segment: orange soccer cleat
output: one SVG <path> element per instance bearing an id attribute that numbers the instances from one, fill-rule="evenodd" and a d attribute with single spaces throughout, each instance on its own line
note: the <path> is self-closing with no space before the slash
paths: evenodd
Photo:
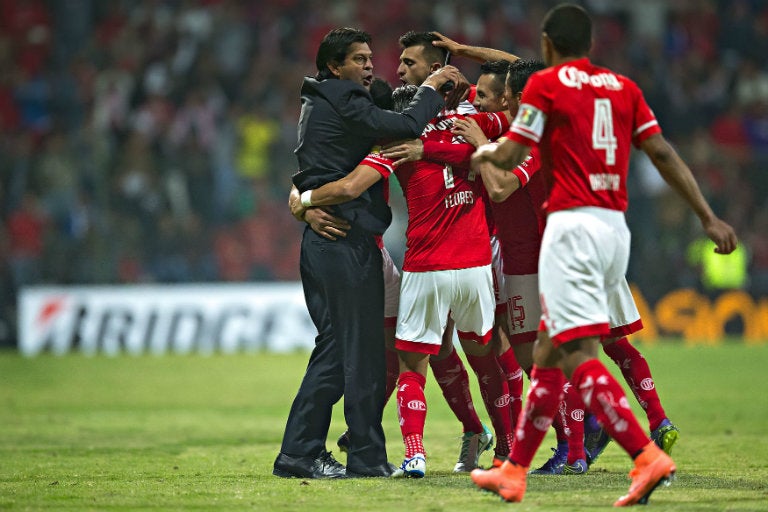
<path id="1" fill-rule="evenodd" d="M 650 442 L 635 460 L 635 468 L 630 471 L 630 476 L 632 480 L 628 493 L 617 500 L 613 505 L 618 507 L 639 504 L 646 504 L 652 492 L 661 484 L 668 485 L 674 477 L 676 469 L 674 461 L 653 442 Z"/>
<path id="2" fill-rule="evenodd" d="M 500 466 L 485 470 L 476 469 L 471 472 L 471 477 L 474 483 L 481 489 L 496 493 L 504 500 L 510 502 L 518 502 L 522 501 L 526 487 L 526 479 L 528 468 L 513 463 L 507 460 Z"/>

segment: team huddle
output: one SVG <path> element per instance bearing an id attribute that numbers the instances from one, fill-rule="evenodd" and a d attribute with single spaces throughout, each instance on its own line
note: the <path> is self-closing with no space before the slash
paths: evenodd
<path id="1" fill-rule="evenodd" d="M 350 28 L 332 30 L 321 42 L 316 61 L 318 74 L 304 79 L 297 156 L 300 170 L 294 175 L 289 204 L 293 215 L 306 223 L 301 251 L 301 273 L 307 307 L 319 333 L 301 386 L 292 405 L 274 475 L 308 478 L 423 477 L 428 474 L 424 432 L 427 409 L 424 388 L 429 368 L 464 431 L 455 472 L 469 472 L 475 485 L 512 503 L 523 500 L 528 474 L 586 474 L 612 438 L 633 460 L 630 490 L 613 505 L 645 504 L 656 487 L 673 479 L 677 467 L 669 455 L 680 434 L 661 405 L 648 364 L 627 338 L 643 326 L 625 277 L 631 237 L 623 215 L 627 208 L 626 182 L 632 145 L 647 154 L 665 180 L 693 209 L 718 253 L 732 253 L 738 241 L 733 229 L 711 211 L 689 169 L 668 143 L 636 83 L 590 61 L 592 22 L 583 8 L 565 3 L 549 11 L 542 24 L 542 61 L 524 60 L 504 51 L 464 45 L 435 32 L 408 32 L 399 39 L 402 50 L 397 71 L 403 85 L 394 90 L 374 77 L 369 34 Z M 407 203 L 406 251 L 400 275 L 383 244 L 382 235 L 390 223 L 389 178 L 395 174 Z M 405 452 L 397 468 L 388 463 L 382 426 L 383 406 L 394 393 Z M 337 440 L 348 461 L 344 467 L 325 449 L 333 406 L 343 396 L 347 431 Z M 616 364 L 647 416 L 648 429 L 641 427 L 621 386 L 597 357 L 601 348 Z M 453 345 L 454 332 L 476 377 L 492 429 L 481 422 L 472 402 L 468 374 Z M 558 437 L 554 454 L 542 467 L 531 469 L 532 459 L 552 425 Z M 457 67 L 447 64 L 450 55 L 482 62 L 477 84 L 471 86 Z M 479 455 L 493 449 L 491 468 L 479 468 Z M 523 373 L 531 380 L 523 401 Z"/>

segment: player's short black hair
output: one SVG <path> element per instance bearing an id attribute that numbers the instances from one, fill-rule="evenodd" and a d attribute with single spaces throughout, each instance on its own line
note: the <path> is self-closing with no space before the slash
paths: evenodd
<path id="1" fill-rule="evenodd" d="M 409 48 L 413 46 L 422 46 L 425 59 L 430 63 L 439 62 L 444 63 L 448 53 L 446 49 L 434 46 L 432 42 L 440 39 L 432 32 L 420 32 L 410 31 L 399 37 L 399 42 L 402 48 Z"/>
<path id="2" fill-rule="evenodd" d="M 482 75 L 489 74 L 494 75 L 493 84 L 494 92 L 499 95 L 503 95 L 504 86 L 510 62 L 505 60 L 497 60 L 495 61 L 487 61 L 481 64 L 480 69 L 480 74 Z"/>
<path id="3" fill-rule="evenodd" d="M 370 93 L 375 104 L 380 108 L 387 110 L 393 110 L 393 100 L 392 98 L 393 90 L 389 82 L 379 77 L 375 77 L 370 86 Z"/>
<path id="4" fill-rule="evenodd" d="M 543 69 L 546 67 L 545 63 L 539 60 L 528 60 L 520 59 L 510 64 L 506 78 L 506 85 L 510 87 L 511 91 L 515 94 L 523 91 L 529 77 L 534 73 Z"/>
<path id="5" fill-rule="evenodd" d="M 331 63 L 341 64 L 346 59 L 350 46 L 354 43 L 360 43 L 371 44 L 371 36 L 367 32 L 349 27 L 332 29 L 323 39 L 320 44 L 316 55 L 317 79 L 322 80 L 334 77 L 327 65 Z"/>
<path id="6" fill-rule="evenodd" d="M 481 64 L 480 69 L 480 74 L 488 74 L 490 73 L 505 76 L 509 68 L 510 62 L 505 60 L 498 60 L 496 61 L 487 61 Z"/>
<path id="7" fill-rule="evenodd" d="M 590 51 L 592 39 L 592 25 L 590 17 L 583 7 L 573 4 L 561 4 L 549 11 L 543 21 L 541 29 L 550 39 L 558 53 L 567 57 L 578 57 L 587 55 Z"/>
<path id="8" fill-rule="evenodd" d="M 418 90 L 418 86 L 407 84 L 409 85 L 401 85 L 394 90 L 392 94 L 393 110 L 396 112 L 402 112 L 410 104 Z"/>

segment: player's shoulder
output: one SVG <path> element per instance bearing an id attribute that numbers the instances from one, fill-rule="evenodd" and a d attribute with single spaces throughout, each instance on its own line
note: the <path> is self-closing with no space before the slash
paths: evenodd
<path id="1" fill-rule="evenodd" d="M 372 101 L 370 94 L 363 86 L 351 80 L 327 79 L 319 81 L 307 79 L 304 86 L 308 88 L 313 88 L 323 95 L 331 99 L 337 99 L 343 97 L 361 97 Z"/>
<path id="2" fill-rule="evenodd" d="M 539 72 L 541 78 L 562 88 L 580 90 L 584 88 L 603 89 L 607 91 L 638 91 L 639 87 L 632 79 L 607 67 L 592 63 L 587 57 L 566 62 L 559 65 Z"/>
<path id="3" fill-rule="evenodd" d="M 601 75 L 615 77 L 615 79 L 625 87 L 630 86 L 628 87 L 637 88 L 637 85 L 635 81 L 629 77 L 608 67 L 596 65 L 593 64 L 593 68 L 594 70 L 593 75 Z"/>
<path id="4" fill-rule="evenodd" d="M 528 79 L 526 86 L 527 89 L 549 90 L 557 88 L 563 84 L 558 73 L 561 66 L 556 66 L 554 67 L 550 66 L 536 72 L 531 75 Z"/>
<path id="5" fill-rule="evenodd" d="M 482 111 L 467 115 L 465 117 L 474 119 L 479 122 L 486 121 L 495 122 L 502 119 L 506 115 L 504 111 L 493 112 L 489 112 Z"/>

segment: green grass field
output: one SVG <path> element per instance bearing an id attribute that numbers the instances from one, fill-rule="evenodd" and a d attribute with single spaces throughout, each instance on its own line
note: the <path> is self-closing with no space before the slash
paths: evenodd
<path id="1" fill-rule="evenodd" d="M 478 511 L 495 510 L 546 511 L 607 510 L 628 487 L 629 458 L 612 442 L 587 476 L 530 477 L 525 501 L 507 505 L 491 495 L 475 491 L 468 476 L 450 473 L 458 453 L 460 427 L 447 408 L 433 379 L 427 385 L 429 407 L 425 441 L 429 456 L 428 477 L 422 480 L 361 479 L 336 481 L 313 481 L 273 478 L 270 467 L 279 448 L 287 413 L 307 361 L 307 354 L 262 354 L 227 356 L 89 357 L 79 356 L 22 358 L 13 352 L 0 352 L 0 508 L 27 510 L 135 510 L 139 509 L 301 511 Z M 679 476 L 671 487 L 657 490 L 648 506 L 655 510 L 694 511 L 768 510 L 768 398 L 765 373 L 768 362 L 768 345 L 750 347 L 735 343 L 693 348 L 669 341 L 640 346 L 652 368 L 665 408 L 682 433 L 674 452 Z M 390 461 L 399 463 L 403 453 L 395 410 L 391 402 L 384 413 Z M 338 404 L 327 447 L 336 453 L 335 438 L 345 428 Z M 549 436 L 533 463 L 543 463 L 555 442 Z M 490 463 L 487 453 L 480 462 Z"/>

